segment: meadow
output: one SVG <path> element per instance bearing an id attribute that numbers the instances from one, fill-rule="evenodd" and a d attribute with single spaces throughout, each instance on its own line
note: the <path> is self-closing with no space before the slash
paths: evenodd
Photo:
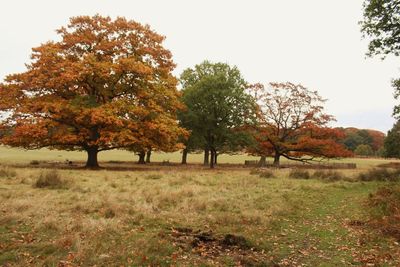
<path id="1" fill-rule="evenodd" d="M 28 164 L 33 160 L 51 163 L 64 163 L 68 160 L 83 166 L 87 156 L 85 152 L 73 151 L 64 151 L 44 149 L 36 150 L 27 150 L 19 148 L 7 148 L 3 146 L 0 146 L 0 163 L 11 165 L 24 165 Z M 112 162 L 125 162 L 136 163 L 139 157 L 132 152 L 124 150 L 111 150 L 109 151 L 105 151 L 98 154 L 98 159 L 101 164 Z M 334 159 L 327 162 L 333 162 L 356 163 L 358 167 L 363 169 L 388 162 L 387 160 L 379 158 L 347 158 L 338 160 Z M 218 157 L 218 163 L 225 164 L 244 164 L 244 160 L 258 160 L 258 157 L 242 154 L 235 154 L 231 155 L 223 154 Z M 168 153 L 160 152 L 153 152 L 151 159 L 155 162 L 159 162 L 168 161 L 172 163 L 180 163 L 182 155 L 181 152 Z M 203 154 L 199 153 L 190 153 L 188 156 L 188 164 L 193 163 L 197 164 L 203 162 Z M 293 161 L 289 161 L 282 157 L 281 161 L 283 164 L 288 163 L 293 163 Z M 271 164 L 273 159 L 269 158 L 268 160 Z"/>
<path id="2" fill-rule="evenodd" d="M 382 234 L 367 224 L 369 213 L 366 201 L 369 195 L 390 182 L 358 181 L 358 174 L 390 161 L 379 159 L 347 159 L 346 162 L 356 162 L 359 168 L 353 170 L 337 170 L 335 179 L 315 178 L 313 169 L 308 171 L 312 177 L 308 179 L 294 179 L 290 168 L 262 170 L 224 165 L 212 170 L 199 165 L 177 166 L 164 166 L 155 164 L 141 170 L 115 170 L 108 168 L 93 171 L 79 168 L 85 158 L 85 153 L 42 150 L 36 151 L 26 151 L 1 147 L 0 152 L 0 266 L 353 266 L 400 266 L 400 247 L 397 239 Z M 120 150 L 99 154 L 100 164 L 107 167 L 110 162 L 131 161 L 128 166 L 135 166 L 136 156 Z M 41 164 L 48 161 L 62 163 L 67 159 L 76 162 L 77 168 L 44 168 Z M 255 159 L 244 155 L 220 156 L 221 163 L 243 163 L 244 159 Z M 154 154 L 153 160 L 179 162 L 179 153 L 169 154 Z M 191 155 L 188 159 L 192 162 L 201 162 L 203 155 Z M 39 165 L 31 165 L 32 160 L 40 161 Z"/>

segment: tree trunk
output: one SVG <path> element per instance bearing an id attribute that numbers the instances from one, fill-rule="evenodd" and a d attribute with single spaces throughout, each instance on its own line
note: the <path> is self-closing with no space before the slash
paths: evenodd
<path id="1" fill-rule="evenodd" d="M 98 154 L 98 148 L 96 147 L 88 147 L 90 148 L 86 149 L 87 154 L 88 158 L 87 156 L 86 168 L 99 168 L 97 156 Z"/>
<path id="2" fill-rule="evenodd" d="M 144 162 L 148 163 L 152 162 L 151 161 L 150 162 L 152 150 L 150 149 L 149 149 L 146 154 L 146 161 Z"/>
<path id="3" fill-rule="evenodd" d="M 210 164 L 209 163 L 209 157 L 210 151 L 209 149 L 205 149 L 204 152 L 204 160 L 203 164 L 206 165 Z"/>
<path id="4" fill-rule="evenodd" d="M 216 154 L 214 149 L 210 149 L 211 154 L 210 163 L 210 167 L 212 170 L 215 166 L 215 156 Z"/>
<path id="5" fill-rule="evenodd" d="M 144 151 L 140 151 L 142 152 L 139 152 L 138 156 L 139 156 L 138 164 L 144 164 L 146 163 L 145 160 L 146 153 Z"/>
<path id="6" fill-rule="evenodd" d="M 259 161 L 258 164 L 259 167 L 265 167 L 266 165 L 266 156 L 261 156 Z"/>
<path id="7" fill-rule="evenodd" d="M 182 159 L 181 164 L 187 164 L 187 157 L 188 151 L 185 147 L 185 149 L 183 149 L 182 154 Z"/>
<path id="8" fill-rule="evenodd" d="M 274 161 L 273 164 L 275 167 L 279 167 L 280 163 L 280 156 L 282 156 L 278 153 L 275 153 L 274 157 Z"/>
<path id="9" fill-rule="evenodd" d="M 217 161 L 218 155 L 215 151 L 214 160 L 214 164 L 217 165 Z"/>

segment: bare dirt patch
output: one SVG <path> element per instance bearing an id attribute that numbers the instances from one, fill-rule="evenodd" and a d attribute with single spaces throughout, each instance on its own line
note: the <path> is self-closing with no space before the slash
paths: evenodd
<path id="1" fill-rule="evenodd" d="M 214 262 L 218 262 L 222 263 L 227 258 L 233 259 L 235 266 L 275 266 L 275 264 L 269 260 L 264 250 L 260 250 L 251 244 L 251 242 L 244 237 L 239 235 L 229 234 L 217 234 L 210 230 L 205 231 L 199 230 L 194 230 L 190 228 L 185 228 L 177 227 L 171 229 L 168 233 L 169 239 L 173 242 L 174 246 L 180 247 L 184 251 L 196 254 L 202 258 L 206 258 L 211 260 Z"/>

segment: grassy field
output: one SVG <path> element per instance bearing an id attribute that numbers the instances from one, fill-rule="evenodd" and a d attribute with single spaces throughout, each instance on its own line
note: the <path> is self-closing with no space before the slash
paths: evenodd
<path id="1" fill-rule="evenodd" d="M 60 155 L 59 159 L 84 160 L 84 154 L 42 150 L 25 152 L 1 148 L 0 183 L 0 266 L 268 266 L 375 266 L 400 266 L 400 249 L 398 241 L 381 235 L 365 224 L 368 214 L 365 204 L 368 195 L 387 182 L 363 182 L 355 181 L 356 174 L 385 161 L 381 160 L 356 160 L 361 169 L 338 171 L 346 178 L 333 182 L 316 179 L 289 179 L 290 169 L 272 170 L 274 178 L 263 178 L 250 169 L 237 169 L 221 168 L 216 170 L 166 167 L 160 170 L 128 171 L 65 169 L 56 171 L 29 166 L 31 160 L 52 160 Z M 126 152 L 116 151 L 105 154 L 101 161 L 124 160 L 133 156 Z M 37 188 L 37 179 L 45 176 L 62 179 L 52 187 Z M 248 156 L 236 156 L 238 163 Z M 6 167 L 18 162 L 20 167 Z M 163 155 L 157 155 L 154 159 L 162 159 Z"/>
<path id="2" fill-rule="evenodd" d="M 47 161 L 59 161 L 63 162 L 66 160 L 84 162 L 87 156 L 85 152 L 79 152 L 75 151 L 73 152 L 53 150 L 44 149 L 34 150 L 12 149 L 0 146 L 0 161 L 4 163 L 20 164 L 24 164 L 28 163 L 32 160 Z M 106 151 L 99 153 L 98 157 L 100 162 L 115 161 L 130 161 L 135 162 L 139 159 L 134 153 L 122 150 L 112 150 L 110 151 Z M 161 162 L 165 160 L 176 163 L 181 162 L 181 152 L 169 153 L 155 152 L 152 156 L 152 161 Z M 218 158 L 220 163 L 239 163 L 243 164 L 245 160 L 254 160 L 258 158 L 245 155 L 222 155 Z M 203 159 L 203 154 L 188 154 L 188 163 L 201 163 Z"/>
<path id="3" fill-rule="evenodd" d="M 87 156 L 85 152 L 73 151 L 63 151 L 43 149 L 37 150 L 27 150 L 0 146 L 0 163 L 7 164 L 27 164 L 33 160 L 53 162 L 64 162 L 68 160 L 81 163 L 85 162 Z M 133 163 L 137 162 L 138 158 L 134 153 L 122 150 L 112 150 L 99 153 L 99 162 L 120 161 L 130 161 Z M 333 162 L 356 163 L 359 168 L 369 168 L 376 165 L 387 162 L 387 160 L 376 158 L 369 159 L 351 158 L 336 160 L 329 160 Z M 244 160 L 256 160 L 260 158 L 243 154 L 231 155 L 223 154 L 218 157 L 218 163 L 244 164 Z M 152 161 L 156 162 L 169 161 L 173 163 L 181 163 L 181 153 L 179 152 L 170 153 L 154 152 L 152 156 Z M 194 153 L 188 155 L 188 163 L 201 163 L 203 160 L 203 154 L 192 154 Z M 287 159 L 281 158 L 282 163 L 288 163 Z M 273 158 L 269 158 L 268 161 L 272 162 Z"/>

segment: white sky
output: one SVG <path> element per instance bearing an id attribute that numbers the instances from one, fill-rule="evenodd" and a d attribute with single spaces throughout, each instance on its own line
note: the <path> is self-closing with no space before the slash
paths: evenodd
<path id="1" fill-rule="evenodd" d="M 191 67 L 205 59 L 237 65 L 247 81 L 267 83 L 273 81 L 301 83 L 310 89 L 318 91 L 323 97 L 328 99 L 327 110 L 330 114 L 335 115 L 338 121 L 335 125 L 375 129 L 386 131 L 391 128 L 394 121 L 391 117 L 392 109 L 395 104 L 393 97 L 393 89 L 390 84 L 392 78 L 400 77 L 400 62 L 393 56 L 382 61 L 378 58 L 365 58 L 368 42 L 361 38 L 358 22 L 362 17 L 362 0 L 236 0 L 204 0 L 200 1 L 182 0 L 149 0 L 143 1 L 129 0 L 73 0 L 65 1 L 43 0 L 31 1 L 14 0 L 2 2 L 0 8 L 0 81 L 8 74 L 24 71 L 24 64 L 28 62 L 31 48 L 56 38 L 55 29 L 67 24 L 70 16 L 102 14 L 114 17 L 121 16 L 148 24 L 157 32 L 166 36 L 165 46 L 172 51 L 177 67 L 174 74 L 179 75 L 184 68 Z"/>

